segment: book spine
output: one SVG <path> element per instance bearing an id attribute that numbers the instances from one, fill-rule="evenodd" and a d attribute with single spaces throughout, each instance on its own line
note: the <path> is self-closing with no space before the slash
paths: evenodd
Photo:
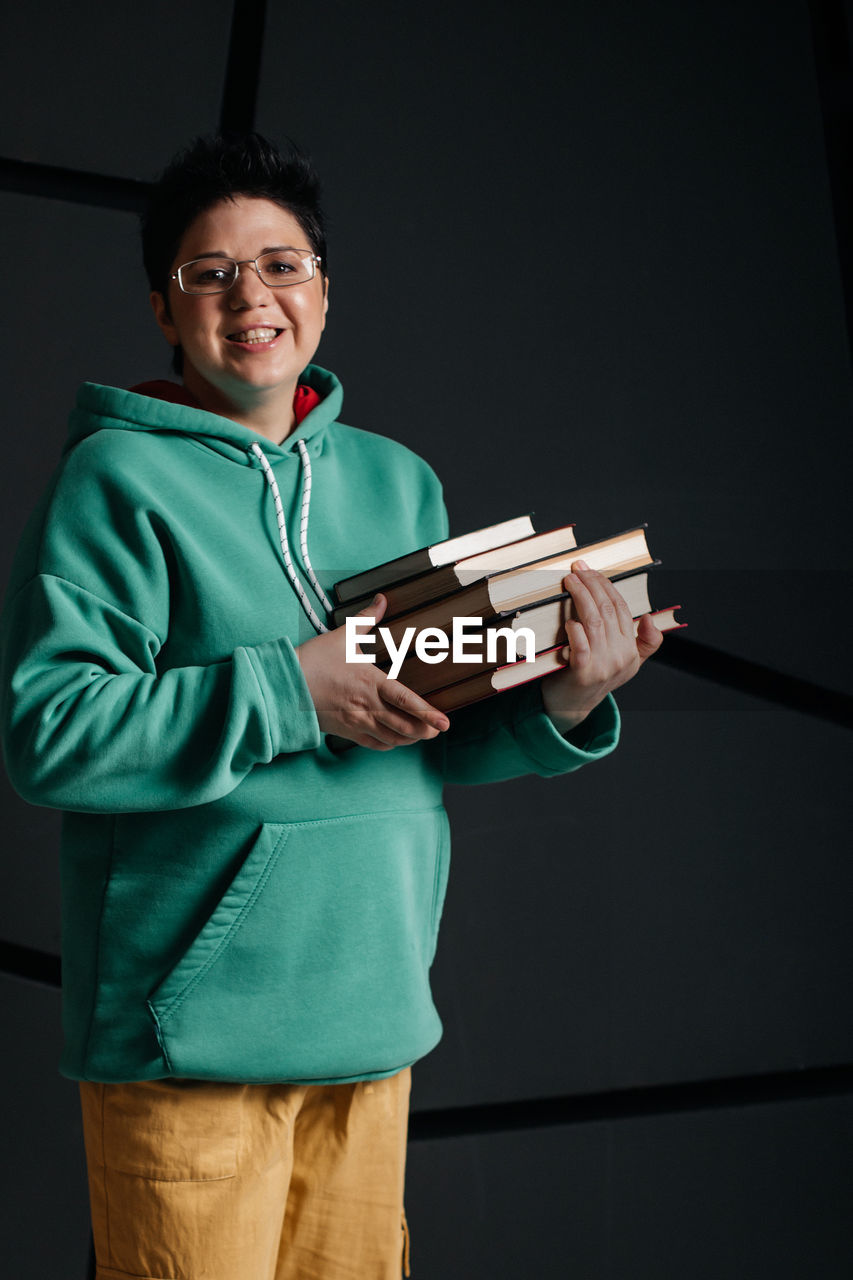
<path id="1" fill-rule="evenodd" d="M 565 646 L 561 645 L 539 654 L 533 663 L 522 662 L 499 668 L 459 682 L 429 694 L 425 700 L 443 712 L 457 710 L 500 693 L 540 679 L 559 670 L 566 665 Z M 495 681 L 502 681 L 499 688 Z"/>
<path id="2" fill-rule="evenodd" d="M 333 589 L 335 599 L 339 605 L 350 604 L 360 599 L 370 600 L 377 591 L 385 584 L 405 579 L 429 571 L 432 567 L 429 561 L 429 549 L 421 549 L 386 565 L 376 566 L 361 573 L 335 583 Z"/>

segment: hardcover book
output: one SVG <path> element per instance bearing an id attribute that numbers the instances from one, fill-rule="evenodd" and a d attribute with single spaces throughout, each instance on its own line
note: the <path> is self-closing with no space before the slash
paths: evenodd
<path id="1" fill-rule="evenodd" d="M 362 597 L 372 597 L 380 587 L 462 560 L 484 551 L 523 539 L 534 533 L 531 517 L 526 515 L 469 532 L 417 550 L 341 580 L 334 587 L 335 597 L 340 605 Z"/>

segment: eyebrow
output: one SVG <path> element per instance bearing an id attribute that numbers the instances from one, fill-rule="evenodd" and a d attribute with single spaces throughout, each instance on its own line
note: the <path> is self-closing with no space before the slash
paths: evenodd
<path id="1" fill-rule="evenodd" d="M 256 256 L 259 257 L 267 253 L 288 250 L 300 251 L 297 246 L 287 245 L 275 245 L 262 248 Z M 222 257 L 235 261 L 230 255 L 224 251 L 211 251 L 199 254 L 191 261 L 196 261 L 201 259 Z"/>

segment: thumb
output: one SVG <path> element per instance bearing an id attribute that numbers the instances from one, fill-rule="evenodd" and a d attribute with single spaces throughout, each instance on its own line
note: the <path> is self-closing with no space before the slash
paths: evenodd
<path id="1" fill-rule="evenodd" d="M 646 613 L 639 621 L 637 633 L 637 649 L 641 664 L 657 650 L 663 642 L 663 634 L 655 625 L 650 615 Z"/>
<path id="2" fill-rule="evenodd" d="M 380 621 L 384 614 L 387 606 L 387 600 L 385 596 L 377 594 L 371 603 L 358 612 L 354 617 L 368 619 L 375 625 Z M 359 653 L 363 652 L 357 639 L 356 643 Z M 366 640 L 370 638 L 366 635 L 362 635 L 360 640 Z"/>
<path id="3" fill-rule="evenodd" d="M 377 622 L 383 617 L 387 606 L 387 598 L 381 594 L 377 594 L 371 603 L 363 608 L 356 616 L 363 617 L 368 617 Z"/>

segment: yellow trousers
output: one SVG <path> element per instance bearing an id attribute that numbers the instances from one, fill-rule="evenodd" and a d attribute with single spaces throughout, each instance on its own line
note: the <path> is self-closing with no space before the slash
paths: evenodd
<path id="1" fill-rule="evenodd" d="M 98 1280 L 396 1280 L 408 1273 L 408 1236 L 402 1208 L 410 1077 L 408 1069 L 386 1080 L 334 1086 L 248 1085 L 171 1080 L 116 1084 L 82 1083 L 80 1087 Z"/>

